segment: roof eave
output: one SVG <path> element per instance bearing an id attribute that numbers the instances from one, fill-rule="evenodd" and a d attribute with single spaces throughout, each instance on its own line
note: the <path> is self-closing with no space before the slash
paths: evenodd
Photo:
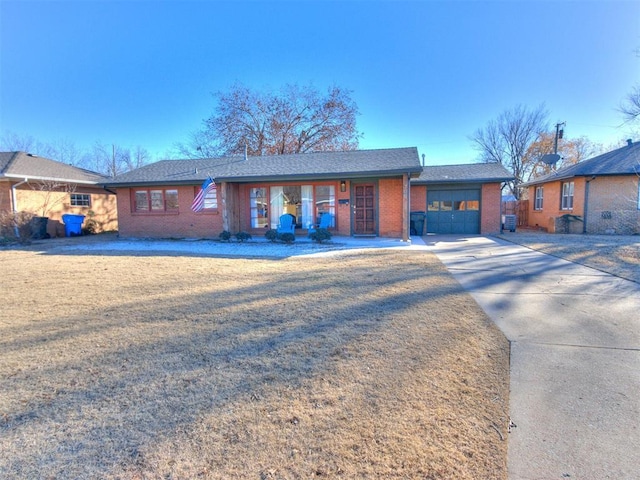
<path id="1" fill-rule="evenodd" d="M 310 174 L 306 173 L 300 174 L 266 175 L 247 175 L 225 176 L 218 176 L 213 179 L 218 182 L 222 181 L 243 183 L 254 182 L 295 181 L 334 180 L 342 180 L 358 178 L 383 178 L 396 177 L 407 174 L 415 178 L 421 173 L 421 166 L 419 170 L 409 168 L 385 171 L 355 172 L 319 173 Z"/>
<path id="2" fill-rule="evenodd" d="M 329 180 L 339 180 L 361 178 L 382 178 L 397 177 L 407 173 L 412 178 L 417 178 L 422 171 L 422 167 L 410 167 L 401 169 L 383 171 L 359 172 L 344 172 L 315 174 L 307 174 L 255 175 L 221 175 L 213 177 L 216 182 L 246 183 L 255 182 L 275 182 Z M 148 180 L 116 182 L 100 182 L 106 186 L 114 188 L 125 188 L 139 186 L 159 186 L 182 185 L 195 185 L 203 182 L 205 177 L 195 179 L 171 180 L 166 179 L 149 181 Z"/>
<path id="3" fill-rule="evenodd" d="M 494 177 L 490 178 L 480 178 L 458 179 L 449 179 L 427 180 L 412 180 L 411 185 L 425 185 L 448 184 L 457 184 L 480 183 L 499 183 L 506 182 L 514 180 L 514 177 Z"/>
<path id="4" fill-rule="evenodd" d="M 53 181 L 63 183 L 83 184 L 90 185 L 98 185 L 103 183 L 98 181 L 81 180 L 39 176 L 21 174 L 3 174 L 2 177 L 10 179 L 15 179 L 41 181 Z"/>

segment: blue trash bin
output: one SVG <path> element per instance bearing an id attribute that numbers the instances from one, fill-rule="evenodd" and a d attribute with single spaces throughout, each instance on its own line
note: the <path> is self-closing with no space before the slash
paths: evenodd
<path id="1" fill-rule="evenodd" d="M 84 220 L 85 216 L 83 215 L 65 214 L 61 216 L 65 226 L 65 236 L 69 237 L 74 236 L 78 236 L 82 234 L 82 224 Z"/>

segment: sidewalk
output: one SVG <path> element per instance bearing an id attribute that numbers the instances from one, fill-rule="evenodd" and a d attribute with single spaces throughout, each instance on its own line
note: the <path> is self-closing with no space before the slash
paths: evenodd
<path id="1" fill-rule="evenodd" d="M 481 237 L 426 237 L 427 249 L 433 251 L 501 329 L 511 342 L 511 384 L 510 413 L 514 426 L 509 437 L 508 471 L 510 479 L 637 479 L 640 471 L 640 288 L 638 284 L 500 240 Z"/>

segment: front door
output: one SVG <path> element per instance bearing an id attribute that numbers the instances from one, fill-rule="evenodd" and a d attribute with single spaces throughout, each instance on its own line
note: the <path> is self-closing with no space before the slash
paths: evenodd
<path id="1" fill-rule="evenodd" d="M 354 235 L 376 235 L 376 219 L 375 196 L 375 186 L 372 184 L 360 184 L 354 186 L 354 207 L 353 211 L 354 219 Z"/>

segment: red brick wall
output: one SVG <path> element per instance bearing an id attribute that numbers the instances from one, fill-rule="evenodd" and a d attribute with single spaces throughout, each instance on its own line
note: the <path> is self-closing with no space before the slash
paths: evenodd
<path id="1" fill-rule="evenodd" d="M 403 224 L 402 220 L 403 210 L 403 184 L 402 177 L 398 179 L 381 179 L 378 184 L 378 200 L 379 210 L 378 215 L 379 223 L 378 230 L 381 237 L 402 237 L 402 232 Z"/>
<path id="2" fill-rule="evenodd" d="M 488 183 L 482 185 L 481 193 L 480 232 L 482 234 L 498 233 L 500 231 L 501 223 L 501 183 Z"/>
<path id="3" fill-rule="evenodd" d="M 426 202 L 426 192 L 427 190 L 426 185 L 417 185 L 411 186 L 410 195 L 410 211 L 422 211 L 426 212 L 427 205 Z"/>
<path id="4" fill-rule="evenodd" d="M 574 198 L 573 209 L 569 210 L 561 210 L 561 191 L 563 182 L 559 181 L 545 183 L 543 193 L 543 210 L 535 210 L 535 186 L 529 188 L 529 201 L 528 226 L 534 228 L 542 228 L 552 233 L 556 232 L 557 218 L 566 214 L 570 214 L 582 217 L 584 213 L 585 178 L 580 177 L 572 179 L 568 179 L 568 181 L 574 181 Z M 582 223 L 580 223 L 580 233 L 582 230 Z"/>
<path id="5" fill-rule="evenodd" d="M 168 238 L 175 237 L 216 238 L 223 229 L 222 202 L 220 191 L 218 196 L 219 210 L 215 213 L 193 213 L 190 208 L 195 192 L 193 185 L 184 187 L 164 187 L 178 190 L 179 209 L 177 213 L 172 212 L 153 214 L 138 214 L 132 212 L 132 188 L 118 188 L 118 203 L 119 233 L 125 237 L 159 237 Z M 383 179 L 378 181 L 378 230 L 380 236 L 395 237 L 402 237 L 403 187 L 402 178 L 396 179 Z M 249 229 L 250 210 L 248 201 L 250 185 L 231 185 L 229 192 L 232 198 L 227 199 L 233 211 L 229 215 L 232 231 L 236 229 L 250 232 L 256 235 L 260 233 Z M 351 204 L 340 204 L 339 200 L 350 200 L 351 182 L 346 181 L 346 192 L 340 192 L 339 183 L 335 181 L 336 193 L 336 235 L 351 235 Z M 422 198 L 422 204 L 426 206 L 426 198 Z"/>
<path id="6" fill-rule="evenodd" d="M 132 212 L 132 199 L 131 195 L 132 189 L 128 188 L 117 188 L 118 204 L 119 234 L 125 237 L 189 238 L 216 238 L 223 231 L 222 222 L 222 215 L 218 212 L 207 212 L 195 213 L 191 211 L 191 206 L 195 193 L 195 186 L 182 186 L 178 187 L 164 187 L 178 190 L 178 198 L 179 206 L 178 213 L 164 213 L 140 214 Z"/>
<path id="7" fill-rule="evenodd" d="M 339 182 L 336 187 L 336 200 L 337 204 L 335 209 L 336 213 L 336 234 L 343 236 L 351 236 L 351 215 L 352 207 L 350 203 L 340 204 L 339 200 L 350 200 L 351 181 L 346 180 L 345 188 L 345 192 L 341 192 Z"/>

